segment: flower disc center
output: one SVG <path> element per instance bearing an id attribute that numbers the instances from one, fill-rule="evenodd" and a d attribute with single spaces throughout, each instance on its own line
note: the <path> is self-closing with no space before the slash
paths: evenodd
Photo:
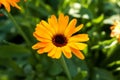
<path id="1" fill-rule="evenodd" d="M 55 46 L 60 47 L 65 46 L 67 43 L 67 39 L 64 35 L 60 34 L 56 34 L 58 35 L 53 36 L 52 41 Z"/>

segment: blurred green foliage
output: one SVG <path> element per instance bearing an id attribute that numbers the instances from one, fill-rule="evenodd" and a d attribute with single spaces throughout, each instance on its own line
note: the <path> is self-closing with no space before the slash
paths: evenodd
<path id="1" fill-rule="evenodd" d="M 116 43 L 116 39 L 110 37 L 110 27 L 113 23 L 114 20 L 120 20 L 120 0 L 28 0 L 25 2 L 22 0 L 19 4 L 22 9 L 21 11 L 18 10 L 14 8 L 11 9 L 11 13 L 26 35 L 30 41 L 31 43 L 28 47 L 27 43 L 24 40 L 15 26 L 7 16 L 7 14 L 4 14 L 4 16 L 0 16 L 0 80 L 68 80 L 66 75 L 65 75 L 64 71 L 60 65 L 58 60 L 55 60 L 48 57 L 44 54 L 40 55 L 31 49 L 31 46 L 37 42 L 33 36 L 32 33 L 33 33 L 37 23 L 42 19 L 47 20 L 48 17 L 53 14 L 57 15 L 62 12 L 63 13 L 70 16 L 70 19 L 75 18 L 77 18 L 78 22 L 78 24 L 84 24 L 84 28 L 78 33 L 87 33 L 89 34 L 90 40 L 87 42 L 88 46 L 83 52 L 86 58 L 85 60 L 80 60 L 73 56 L 72 59 L 65 59 L 67 63 L 69 69 L 73 80 L 120 80 L 120 44 Z M 4 13 L 4 9 L 0 9 L 0 13 Z"/>

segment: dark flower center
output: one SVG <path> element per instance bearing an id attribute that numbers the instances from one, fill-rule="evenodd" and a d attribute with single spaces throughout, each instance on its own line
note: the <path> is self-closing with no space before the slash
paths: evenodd
<path id="1" fill-rule="evenodd" d="M 67 43 L 67 39 L 64 35 L 60 34 L 56 34 L 58 35 L 53 36 L 52 41 L 55 46 L 60 47 L 65 46 Z"/>

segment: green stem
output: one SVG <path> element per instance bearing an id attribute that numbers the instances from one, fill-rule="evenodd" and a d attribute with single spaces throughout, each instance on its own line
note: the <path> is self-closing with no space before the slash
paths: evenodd
<path id="1" fill-rule="evenodd" d="M 64 69 L 69 80 L 72 80 L 71 77 L 69 70 L 65 61 L 64 57 L 62 56 L 60 59 L 60 61 L 62 65 L 62 66 Z"/>
<path id="2" fill-rule="evenodd" d="M 21 35 L 24 39 L 28 45 L 30 45 L 30 41 L 29 40 L 21 28 L 17 23 L 16 21 L 10 13 L 6 11 L 6 12 L 8 15 L 8 16 L 14 24 L 15 26 L 18 30 Z"/>

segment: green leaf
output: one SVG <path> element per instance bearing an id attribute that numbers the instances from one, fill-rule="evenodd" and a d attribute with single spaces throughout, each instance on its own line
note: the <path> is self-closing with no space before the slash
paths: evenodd
<path id="1" fill-rule="evenodd" d="M 15 28 L 13 28 L 13 24 L 9 21 L 8 20 L 5 21 L 5 20 L 4 20 L 0 22 L 0 41 L 6 40 L 5 39 L 7 35 L 11 33 L 15 33 Z M 10 37 L 13 36 L 14 34 L 12 34 Z M 0 43 L 1 43 L 1 42 Z"/>
<path id="2" fill-rule="evenodd" d="M 104 18 L 104 14 L 101 14 L 100 16 L 92 20 L 93 23 L 100 23 Z"/>
<path id="3" fill-rule="evenodd" d="M 9 71 L 13 73 L 12 74 L 20 75 L 24 75 L 23 69 L 14 61 L 12 59 L 4 58 L 0 58 L 0 67 L 1 65 L 7 67 L 7 69 L 12 69 Z"/>
<path id="4" fill-rule="evenodd" d="M 100 23 L 104 18 L 104 14 L 101 14 L 100 16 L 92 20 L 93 23 Z"/>
<path id="5" fill-rule="evenodd" d="M 88 73 L 86 71 L 82 71 L 80 72 L 75 76 L 73 80 L 86 80 L 87 78 Z"/>
<path id="6" fill-rule="evenodd" d="M 96 68 L 94 69 L 94 73 L 92 77 L 92 80 L 115 80 L 111 72 L 108 71 L 104 69 Z"/>
<path id="7" fill-rule="evenodd" d="M 25 47 L 26 46 L 12 44 L 10 45 L 6 45 L 0 46 L 0 57 L 4 58 L 8 58 L 12 57 L 19 56 L 19 57 L 23 55 L 27 55 L 30 54 L 30 50 Z"/>
<path id="8" fill-rule="evenodd" d="M 54 62 L 51 66 L 49 70 L 49 74 L 52 75 L 57 75 L 62 72 L 62 67 L 56 62 Z"/>
<path id="9" fill-rule="evenodd" d="M 9 80 L 9 76 L 7 74 L 6 75 L 4 71 L 4 74 L 1 70 L 0 73 L 0 80 Z"/>
<path id="10" fill-rule="evenodd" d="M 120 46 L 118 43 L 117 45 L 115 45 L 108 49 L 107 53 L 107 57 L 104 61 L 102 65 L 103 66 L 104 66 L 113 62 L 116 61 L 120 60 L 120 56 L 119 52 Z"/>
<path id="11" fill-rule="evenodd" d="M 68 79 L 62 76 L 58 76 L 57 75 L 56 80 L 68 80 Z"/>
<path id="12" fill-rule="evenodd" d="M 77 65 L 76 67 L 75 63 L 73 63 L 73 61 L 69 59 L 70 60 L 66 59 L 66 62 L 71 75 L 72 76 L 74 77 L 77 73 Z"/>
<path id="13" fill-rule="evenodd" d="M 120 66 L 120 60 L 116 61 L 114 61 L 107 66 L 110 67 L 111 67 L 116 65 L 117 68 L 116 69 L 115 71 L 120 71 L 120 68 L 118 67 L 117 66 L 118 65 L 119 67 Z"/>

